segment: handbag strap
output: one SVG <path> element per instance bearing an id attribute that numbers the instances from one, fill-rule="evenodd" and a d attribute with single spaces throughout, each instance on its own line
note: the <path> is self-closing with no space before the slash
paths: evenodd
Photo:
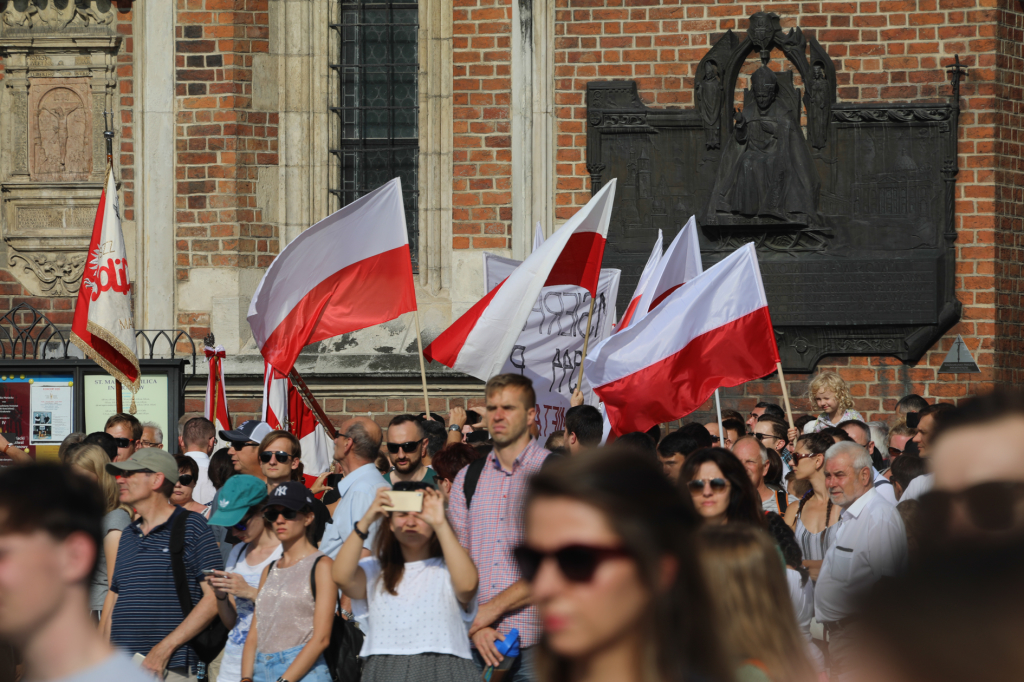
<path id="1" fill-rule="evenodd" d="M 185 543 L 185 534 L 189 511 L 182 510 L 176 514 L 172 523 L 169 545 L 172 573 L 178 600 L 185 619 L 193 609 L 193 605 L 187 582 L 187 574 L 183 556 Z"/>

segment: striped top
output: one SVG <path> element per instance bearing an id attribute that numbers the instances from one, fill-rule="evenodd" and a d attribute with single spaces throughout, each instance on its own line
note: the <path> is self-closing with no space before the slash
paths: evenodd
<path id="1" fill-rule="evenodd" d="M 183 556 L 192 602 L 196 605 L 202 597 L 201 583 L 203 569 L 223 570 L 224 565 L 216 539 L 203 518 L 198 514 L 176 507 L 170 518 L 144 535 L 141 530 L 141 519 L 128 525 L 123 532 L 119 543 L 114 575 L 109 589 L 119 595 L 112 615 L 111 642 L 130 655 L 137 653 L 145 655 L 179 625 L 184 618 L 174 585 L 169 544 L 174 519 L 180 514 L 188 514 L 185 530 L 185 545 Z M 185 645 L 175 651 L 167 664 L 168 668 L 193 667 L 199 660 L 190 646 Z"/>
<path id="2" fill-rule="evenodd" d="M 839 524 L 836 523 L 816 534 L 811 534 L 802 523 L 802 519 L 798 515 L 795 530 L 796 539 L 801 548 L 804 560 L 823 561 L 826 552 L 834 543 Z M 842 512 L 841 508 L 836 507 L 832 512 L 837 516 Z"/>

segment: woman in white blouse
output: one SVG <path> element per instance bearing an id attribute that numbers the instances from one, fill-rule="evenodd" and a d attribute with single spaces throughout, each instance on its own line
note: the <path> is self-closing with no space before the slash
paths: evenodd
<path id="1" fill-rule="evenodd" d="M 365 600 L 368 613 L 369 630 L 360 654 L 366 660 L 362 675 L 362 682 L 444 681 L 449 682 L 478 682 L 479 673 L 471 657 L 468 630 L 476 614 L 477 571 L 467 551 L 461 547 L 446 517 L 443 495 L 427 483 L 399 482 L 394 489 L 422 489 L 424 494 L 422 512 L 386 512 L 383 507 L 391 505 L 388 488 L 380 488 L 373 503 L 351 533 L 336 557 L 332 575 L 342 592 L 355 600 Z M 373 555 L 361 560 L 362 543 L 372 524 L 381 517 L 389 517 L 378 533 Z"/>

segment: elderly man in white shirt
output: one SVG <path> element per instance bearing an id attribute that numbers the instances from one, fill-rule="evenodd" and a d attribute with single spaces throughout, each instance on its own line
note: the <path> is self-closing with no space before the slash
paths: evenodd
<path id="1" fill-rule="evenodd" d="M 843 509 L 833 545 L 826 553 L 815 588 L 815 617 L 824 625 L 829 641 L 829 653 L 833 675 L 846 676 L 854 662 L 850 631 L 857 615 L 859 599 L 883 576 L 893 576 L 905 569 L 907 558 L 906 531 L 898 511 L 874 489 L 872 461 L 867 449 L 853 442 L 844 441 L 833 445 L 825 454 L 826 484 L 833 504 Z"/>

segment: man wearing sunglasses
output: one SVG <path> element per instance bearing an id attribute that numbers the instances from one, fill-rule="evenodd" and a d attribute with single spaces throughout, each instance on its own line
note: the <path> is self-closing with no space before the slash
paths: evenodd
<path id="1" fill-rule="evenodd" d="M 115 439 L 117 447 L 117 455 L 114 461 L 119 462 L 125 461 L 138 449 L 143 430 L 141 422 L 133 415 L 122 413 L 111 415 L 105 424 L 104 431 Z"/>
<path id="2" fill-rule="evenodd" d="M 393 418 L 389 424 L 386 436 L 386 445 L 392 468 L 384 477 L 391 486 L 397 481 L 421 481 L 436 486 L 436 472 L 425 464 L 423 460 L 428 441 L 428 437 L 424 429 L 420 418 L 410 414 L 403 414 Z"/>
<path id="3" fill-rule="evenodd" d="M 907 567 L 906 530 L 897 510 L 875 490 L 872 460 L 866 449 L 851 441 L 842 441 L 831 446 L 825 453 L 826 486 L 833 504 L 842 509 L 833 545 L 826 551 L 815 588 L 815 617 L 825 626 L 833 672 L 841 679 L 856 661 L 857 655 L 855 636 L 859 606 L 864 596 L 882 577 L 899 575 Z"/>
<path id="4" fill-rule="evenodd" d="M 487 429 L 494 440 L 494 449 L 483 459 L 462 469 L 456 476 L 451 488 L 449 517 L 461 545 L 468 550 L 479 572 L 478 612 L 469 632 L 474 647 L 474 660 L 481 669 L 501 663 L 502 657 L 494 645 L 495 639 L 504 639 L 512 628 L 518 629 L 523 652 L 505 676 L 502 682 L 520 682 L 533 679 L 533 646 L 540 640 L 541 628 L 537 608 L 530 605 L 530 590 L 512 556 L 511 549 L 522 543 L 524 534 L 522 513 L 528 478 L 538 471 L 550 452 L 529 434 L 536 417 L 536 397 L 531 380 L 517 374 L 503 374 L 491 378 L 485 388 Z M 471 498 L 467 501 L 467 477 L 472 469 L 476 477 Z"/>
<path id="5" fill-rule="evenodd" d="M 229 452 L 236 472 L 267 480 L 261 468 L 258 453 L 260 441 L 273 430 L 266 422 L 255 420 L 248 420 L 239 425 L 236 429 L 229 431 L 221 430 L 219 434 L 221 439 L 230 443 Z"/>

